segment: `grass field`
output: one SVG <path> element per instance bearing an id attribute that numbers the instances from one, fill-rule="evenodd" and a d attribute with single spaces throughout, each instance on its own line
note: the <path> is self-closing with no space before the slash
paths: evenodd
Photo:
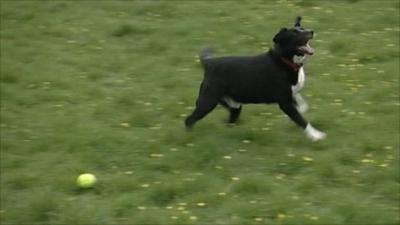
<path id="1" fill-rule="evenodd" d="M 400 185 L 399 174 L 399 0 L 274 1 L 32 1 L 9 1 L 1 0 L 1 224 L 227 224 L 339 224 L 358 225 L 399 224 Z M 246 105 L 238 125 L 226 126 L 227 113 L 221 106 L 197 124 L 192 132 L 184 131 L 183 120 L 193 109 L 203 71 L 195 58 L 203 45 L 214 45 L 218 55 L 250 55 L 268 51 L 273 36 L 281 27 L 291 26 L 296 15 L 303 15 L 303 26 L 314 29 L 317 35 L 311 44 L 317 51 L 307 64 L 308 81 L 303 93 L 312 108 L 305 115 L 314 125 L 327 133 L 328 139 L 314 144 L 274 105 Z M 76 187 L 75 180 L 79 174 L 85 172 L 96 174 L 98 182 L 94 189 L 81 190 Z"/>

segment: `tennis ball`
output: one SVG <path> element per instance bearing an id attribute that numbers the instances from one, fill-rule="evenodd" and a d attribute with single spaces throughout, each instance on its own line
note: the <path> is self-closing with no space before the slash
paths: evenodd
<path id="1" fill-rule="evenodd" d="M 95 176 L 93 174 L 87 173 L 86 173 L 79 175 L 79 177 L 77 179 L 77 183 L 78 187 L 83 188 L 90 188 L 94 186 L 97 180 Z"/>

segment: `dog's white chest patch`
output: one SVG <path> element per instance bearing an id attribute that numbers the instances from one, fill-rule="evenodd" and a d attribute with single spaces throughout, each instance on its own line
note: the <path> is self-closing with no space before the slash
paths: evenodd
<path id="1" fill-rule="evenodd" d="M 304 63 L 304 60 L 305 62 L 307 56 L 306 55 L 302 56 L 300 56 L 294 55 L 292 60 L 295 64 L 299 64 Z"/>
<path id="2" fill-rule="evenodd" d="M 296 85 L 292 86 L 292 91 L 295 93 L 299 92 L 304 86 L 305 80 L 305 75 L 306 77 L 303 67 L 301 67 L 298 72 L 298 81 Z"/>

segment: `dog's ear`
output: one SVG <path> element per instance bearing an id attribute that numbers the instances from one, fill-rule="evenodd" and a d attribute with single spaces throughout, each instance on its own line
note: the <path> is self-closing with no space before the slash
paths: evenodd
<path id="1" fill-rule="evenodd" d="M 301 27 L 300 23 L 302 18 L 301 16 L 297 16 L 295 20 L 294 28 L 295 27 Z"/>
<path id="2" fill-rule="evenodd" d="M 277 44 L 282 42 L 282 40 L 283 40 L 287 37 L 287 33 L 288 29 L 286 28 L 281 28 L 281 30 L 274 36 L 273 41 L 273 42 Z"/>

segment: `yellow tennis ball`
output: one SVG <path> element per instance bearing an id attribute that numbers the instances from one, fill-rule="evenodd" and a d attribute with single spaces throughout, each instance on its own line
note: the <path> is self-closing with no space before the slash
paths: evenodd
<path id="1" fill-rule="evenodd" d="M 93 174 L 87 173 L 86 173 L 79 175 L 79 177 L 77 179 L 77 185 L 81 188 L 90 188 L 94 186 L 97 180 L 95 176 Z"/>

